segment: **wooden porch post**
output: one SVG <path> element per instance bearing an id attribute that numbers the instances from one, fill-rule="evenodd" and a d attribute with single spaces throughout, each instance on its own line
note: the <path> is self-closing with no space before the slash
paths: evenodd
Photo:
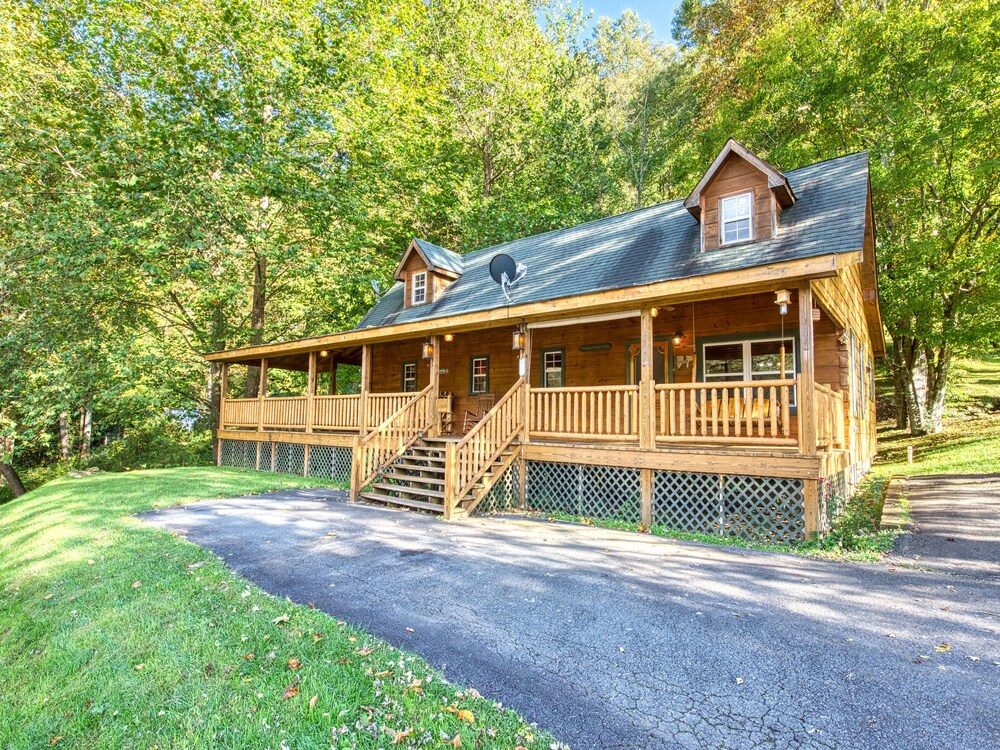
<path id="1" fill-rule="evenodd" d="M 218 432 L 225 429 L 224 417 L 226 406 L 226 396 L 228 389 L 229 363 L 221 363 L 219 412 L 215 444 L 216 456 L 216 465 L 221 467 L 221 441 L 218 436 Z"/>
<path id="2" fill-rule="evenodd" d="M 266 395 L 268 375 L 268 362 L 266 358 L 262 358 L 260 362 L 260 371 L 258 381 L 258 419 L 257 432 L 263 431 L 264 421 L 264 399 Z"/>
<path id="3" fill-rule="evenodd" d="M 308 356 L 308 369 L 306 403 L 305 433 L 313 433 L 314 413 L 314 396 L 316 396 L 318 355 L 317 352 L 310 352 Z M 306 443 L 303 450 L 303 476 L 309 477 L 310 449 L 310 444 Z"/>
<path id="4" fill-rule="evenodd" d="M 429 384 L 431 388 L 431 397 L 428 401 L 428 412 L 427 416 L 428 434 L 431 438 L 440 435 L 440 415 L 437 408 L 437 404 L 440 393 L 440 362 L 442 337 L 434 334 L 430 339 L 433 349 L 431 358 L 429 362 Z"/>
<path id="5" fill-rule="evenodd" d="M 338 363 L 335 361 L 331 361 L 330 372 L 329 395 L 337 395 L 337 384 L 336 380 Z"/>
<path id="6" fill-rule="evenodd" d="M 815 455 L 817 451 L 817 440 L 815 414 L 815 388 L 813 318 L 812 319 L 813 299 L 811 283 L 807 281 L 799 285 L 798 291 L 800 355 L 801 371 L 798 380 L 798 434 L 800 454 Z M 803 485 L 804 517 L 806 539 L 820 531 L 818 492 L 817 480 L 805 479 Z"/>
<path id="7" fill-rule="evenodd" d="M 655 446 L 654 413 L 653 395 L 654 391 L 653 372 L 653 349 L 654 341 L 652 312 L 650 308 L 644 308 L 641 313 L 640 328 L 641 349 L 639 395 L 639 439 L 640 449 L 652 450 Z M 641 521 L 648 529 L 651 524 L 651 516 L 653 476 L 651 468 L 640 469 L 641 509 Z"/>
<path id="8" fill-rule="evenodd" d="M 364 436 L 367 432 L 367 408 L 368 392 L 370 387 L 371 371 L 371 344 L 365 344 L 362 348 L 361 381 L 360 386 L 360 400 L 359 433 Z"/>
<path id="9" fill-rule="evenodd" d="M 531 376 L 533 329 L 526 326 L 524 349 L 522 353 L 524 386 L 523 387 L 523 395 L 522 433 L 520 438 L 522 445 L 530 443 L 531 397 Z M 520 506 L 524 507 L 527 502 L 527 467 L 522 454 L 518 459 L 518 494 Z"/>

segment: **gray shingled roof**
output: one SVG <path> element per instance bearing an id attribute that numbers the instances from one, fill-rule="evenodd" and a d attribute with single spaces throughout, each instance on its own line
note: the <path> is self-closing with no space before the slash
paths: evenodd
<path id="1" fill-rule="evenodd" d="M 460 274 L 463 272 L 463 255 L 418 238 L 414 238 L 414 241 L 419 247 L 427 259 L 434 267 Z"/>
<path id="2" fill-rule="evenodd" d="M 861 152 L 785 172 L 798 201 L 782 212 L 776 236 L 766 241 L 701 252 L 699 224 L 678 200 L 478 250 L 461 257 L 461 276 L 430 304 L 403 308 L 403 283 L 396 283 L 360 322 L 357 329 L 420 321 L 504 307 L 506 302 L 498 286 L 489 275 L 489 260 L 498 253 L 506 253 L 527 266 L 527 275 L 512 292 L 512 304 L 522 304 L 759 266 L 771 263 L 860 250 L 863 245 L 868 184 L 868 153 Z"/>

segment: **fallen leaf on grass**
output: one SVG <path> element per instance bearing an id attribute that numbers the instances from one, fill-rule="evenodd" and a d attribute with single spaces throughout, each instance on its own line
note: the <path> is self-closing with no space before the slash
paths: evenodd
<path id="1" fill-rule="evenodd" d="M 65 736 L 58 736 L 51 738 L 48 745 L 52 746 L 58 743 L 65 738 L 63 737 Z"/>
<path id="2" fill-rule="evenodd" d="M 381 678 L 389 676 L 392 674 L 392 670 L 385 670 L 375 673 L 373 676 L 376 678 Z"/>
<path id="3" fill-rule="evenodd" d="M 945 642 L 935 646 L 935 651 L 942 653 L 950 651 L 952 649 L 951 645 Z"/>
<path id="4" fill-rule="evenodd" d="M 297 676 L 296 679 L 285 688 L 281 700 L 285 700 L 293 697 L 299 694 L 300 689 L 298 684 L 300 679 Z"/>
<path id="5" fill-rule="evenodd" d="M 290 621 L 290 617 L 288 614 L 284 614 L 272 620 L 273 624 L 277 624 L 286 623 Z"/>
<path id="6" fill-rule="evenodd" d="M 52 599 L 54 596 L 54 594 L 50 594 L 46 596 L 43 598 L 46 600 Z"/>
<path id="7" fill-rule="evenodd" d="M 311 698 L 309 702 L 309 706 L 310 710 L 314 709 L 318 701 L 318 693 Z"/>
<path id="8" fill-rule="evenodd" d="M 422 684 L 422 680 L 416 679 L 410 685 L 405 692 L 408 693 L 416 693 L 418 694 L 423 692 Z"/>
<path id="9" fill-rule="evenodd" d="M 412 730 L 407 730 L 403 731 L 398 731 L 394 733 L 392 745 L 396 745 L 400 744 L 412 734 Z"/>
<path id="10" fill-rule="evenodd" d="M 252 653 L 247 653 L 242 656 L 243 660 L 251 661 L 255 659 L 255 655 Z"/>
<path id="11" fill-rule="evenodd" d="M 298 659 L 294 658 L 290 658 L 287 662 L 289 669 L 293 670 L 297 670 L 301 668 L 301 663 Z"/>
<path id="12" fill-rule="evenodd" d="M 131 586 L 133 589 L 141 587 L 141 581 L 138 581 L 138 580 L 133 582 Z"/>
<path id="13" fill-rule="evenodd" d="M 467 709 L 463 709 L 458 711 L 456 715 L 459 720 L 465 721 L 471 724 L 475 724 L 475 717 L 472 711 Z"/>
<path id="14" fill-rule="evenodd" d="M 461 734 L 456 734 L 454 738 L 449 743 L 452 747 L 457 748 L 461 748 L 462 744 Z"/>
<path id="15" fill-rule="evenodd" d="M 312 638 L 314 642 L 318 642 L 324 638 L 324 634 L 322 633 L 312 633 Z"/>
<path id="16" fill-rule="evenodd" d="M 373 649 L 364 649 L 356 651 L 357 655 L 364 657 L 369 655 L 373 653 Z"/>
<path id="17" fill-rule="evenodd" d="M 88 559 L 87 563 L 90 565 L 92 565 L 96 564 L 95 560 L 91 559 Z"/>
<path id="18" fill-rule="evenodd" d="M 199 568 L 205 564 L 204 560 L 198 562 L 194 563 L 187 566 L 188 569 L 195 569 Z"/>
<path id="19" fill-rule="evenodd" d="M 139 663 L 134 665 L 134 669 L 137 671 L 141 671 L 144 667 L 144 663 Z"/>
<path id="20" fill-rule="evenodd" d="M 309 609 L 315 609 L 315 605 L 314 602 L 308 602 L 308 605 Z"/>

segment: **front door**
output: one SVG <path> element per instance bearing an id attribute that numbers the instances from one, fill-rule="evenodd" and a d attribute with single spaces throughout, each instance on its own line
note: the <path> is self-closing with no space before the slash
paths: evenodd
<path id="1" fill-rule="evenodd" d="M 656 383 L 667 383 L 666 372 L 666 342 L 655 342 L 653 350 L 653 376 Z M 633 386 L 641 381 L 641 345 L 638 341 L 629 345 L 628 384 Z"/>

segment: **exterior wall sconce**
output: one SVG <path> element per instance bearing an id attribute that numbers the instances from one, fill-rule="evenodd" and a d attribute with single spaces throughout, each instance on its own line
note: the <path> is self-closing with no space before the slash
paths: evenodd
<path id="1" fill-rule="evenodd" d="M 683 340 L 683 332 L 679 327 L 674 333 L 672 339 L 673 344 L 676 346 L 681 344 Z"/>
<path id="2" fill-rule="evenodd" d="M 654 318 L 657 317 L 659 311 L 657 307 L 653 307 L 650 311 L 650 315 Z"/>
<path id="3" fill-rule="evenodd" d="M 422 348 L 422 358 L 425 360 L 429 360 L 433 358 L 434 350 L 434 346 L 429 338 L 424 341 Z"/>
<path id="4" fill-rule="evenodd" d="M 513 332 L 512 343 L 512 349 L 515 351 L 520 351 L 524 350 L 526 343 L 526 335 L 523 329 L 519 328 Z"/>
<path id="5" fill-rule="evenodd" d="M 448 333 L 444 335 L 444 341 L 449 343 L 453 341 L 454 337 L 454 335 L 450 333 Z"/>
<path id="6" fill-rule="evenodd" d="M 787 314 L 789 305 L 791 300 L 791 293 L 787 290 L 779 290 L 775 292 L 775 304 L 779 305 L 779 311 L 782 316 Z"/>

